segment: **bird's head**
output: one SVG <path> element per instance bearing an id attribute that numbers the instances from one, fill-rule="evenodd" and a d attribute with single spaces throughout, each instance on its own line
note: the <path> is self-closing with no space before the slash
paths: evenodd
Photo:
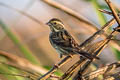
<path id="1" fill-rule="evenodd" d="M 61 20 L 57 19 L 58 18 L 54 18 L 50 20 L 48 20 L 50 21 L 46 23 L 50 28 L 52 32 L 58 32 L 64 29 L 64 25 Z"/>

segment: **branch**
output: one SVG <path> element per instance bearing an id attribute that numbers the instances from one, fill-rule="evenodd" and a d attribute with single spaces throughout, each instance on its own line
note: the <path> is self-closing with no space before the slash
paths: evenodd
<path id="1" fill-rule="evenodd" d="M 86 18 L 82 16 L 78 13 L 69 8 L 68 9 L 65 5 L 64 7 L 63 5 L 56 2 L 52 0 L 42 0 L 42 1 L 55 8 L 59 9 L 64 12 L 74 17 L 80 21 L 83 22 L 88 25 L 93 26 L 95 26 L 92 28 L 97 29 L 95 28 L 97 27 L 92 24 L 86 19 L 84 19 Z"/>
<path id="2" fill-rule="evenodd" d="M 53 73 L 60 67 L 70 60 L 72 57 L 70 56 L 68 56 L 66 57 L 57 64 L 53 66 L 54 67 L 45 74 L 38 79 L 39 80 L 45 80 L 49 78 L 52 74 Z"/>
<path id="3" fill-rule="evenodd" d="M 3 74 L 5 75 L 16 76 L 27 78 L 31 80 L 36 80 L 30 76 L 26 75 L 18 74 L 14 74 L 8 73 L 0 72 L 0 74 L 4 75 Z"/>
<path id="4" fill-rule="evenodd" d="M 90 80 L 95 79 L 93 78 L 100 76 L 98 75 L 103 75 L 116 69 L 119 67 L 120 67 L 120 61 L 113 63 L 105 66 L 105 67 L 100 68 L 94 71 L 87 74 L 83 75 L 82 79 L 85 80 Z"/>
<path id="5" fill-rule="evenodd" d="M 120 21 L 119 17 L 116 12 L 110 0 L 105 0 L 111 10 L 114 17 L 119 25 L 120 25 Z"/>
<path id="6" fill-rule="evenodd" d="M 80 14 L 76 12 L 71 9 L 64 6 L 52 0 L 41 0 L 43 1 L 49 5 L 62 11 L 74 17 L 80 21 L 81 22 L 86 24 L 86 28 L 87 27 L 92 31 L 97 31 L 98 30 L 97 27 L 92 24 L 86 20 L 82 17 L 80 16 L 82 15 L 78 15 Z M 118 45 L 119 44 L 114 41 L 111 41 L 110 45 L 114 46 L 116 49 L 120 50 L 120 46 Z M 108 26 L 112 26 L 115 22 L 115 19 L 111 19 L 109 22 L 111 23 L 109 23 L 110 25 Z M 106 34 L 103 35 L 106 39 L 107 35 Z"/>
<path id="7" fill-rule="evenodd" d="M 61 80 L 63 80 L 69 77 L 71 77 L 71 76 L 75 71 L 78 67 L 80 67 L 81 64 L 84 63 L 83 61 L 87 60 L 81 56 L 80 59 L 81 60 L 79 60 L 74 64 L 72 65 L 74 66 L 72 66 L 64 73 L 60 79 Z"/>
<path id="8" fill-rule="evenodd" d="M 116 72 L 118 73 L 115 73 L 111 75 L 108 76 L 104 79 L 102 80 L 119 80 L 120 78 L 120 72 Z"/>
<path id="9" fill-rule="evenodd" d="M 17 9 L 10 6 L 9 6 L 3 3 L 0 3 L 0 5 L 11 9 L 13 10 L 20 13 L 21 14 L 27 17 L 29 17 L 32 20 L 43 26 L 46 26 L 40 21 L 33 17 L 27 13 L 23 11 Z M 89 30 L 94 31 L 95 32 L 96 30 L 98 30 L 97 27 L 90 23 L 90 22 L 87 21 L 84 19 L 83 18 L 79 17 L 76 14 L 72 14 L 75 15 L 72 17 L 77 16 L 76 19 L 78 19 L 80 22 L 85 23 L 87 26 L 85 26 L 89 28 Z M 46 3 L 52 6 L 53 5 L 53 7 L 56 6 L 59 9 L 59 6 L 63 6 L 63 5 L 61 5 L 61 4 L 57 3 L 59 6 L 57 6 L 55 1 L 42 0 Z M 114 46 L 117 49 L 120 50 L 120 46 L 118 45 L 118 43 L 115 42 L 115 41 L 113 41 L 111 43 L 112 46 Z M 64 12 L 69 13 L 69 15 L 71 15 L 71 13 L 68 11 L 67 10 L 64 11 L 64 9 L 60 8 L 60 10 L 63 10 Z M 114 24 L 115 23 L 115 20 L 114 19 L 113 20 L 112 19 L 110 21 L 111 24 Z M 107 35 L 105 34 L 102 36 L 107 37 Z M 77 12 L 73 11 L 74 12 L 78 14 Z M 65 6 L 64 6 L 65 7 Z M 68 8 L 69 9 L 69 8 Z"/>
<path id="10" fill-rule="evenodd" d="M 15 65 L 25 69 L 28 69 L 39 73 L 44 74 L 48 71 L 43 68 L 35 65 L 34 65 L 27 60 L 21 57 L 19 57 L 15 55 L 11 54 L 13 53 L 9 53 L 2 51 L 0 51 L 0 56 L 2 56 L 6 57 L 9 61 L 8 63 L 9 63 L 15 66 Z"/>
<path id="11" fill-rule="evenodd" d="M 115 20 L 116 19 L 112 19 L 106 23 L 101 29 L 102 30 L 100 30 L 95 33 L 80 45 L 82 49 L 83 49 L 89 53 L 96 55 L 97 55 L 103 50 L 110 40 L 106 38 L 107 39 L 93 44 L 91 44 L 91 42 L 99 37 L 101 37 L 99 36 L 105 32 L 103 31 L 106 31 L 110 26 L 114 24 Z M 87 68 L 90 64 L 92 61 L 90 61 L 86 62 L 86 59 L 82 58 L 81 57 L 80 61 L 76 62 L 73 66 L 68 69 L 61 78 L 61 80 L 66 78 L 71 74 L 75 71 L 73 70 L 76 70 L 78 66 L 80 66 L 84 64 L 84 68 L 81 70 L 81 74 L 86 68 L 87 70 Z"/>

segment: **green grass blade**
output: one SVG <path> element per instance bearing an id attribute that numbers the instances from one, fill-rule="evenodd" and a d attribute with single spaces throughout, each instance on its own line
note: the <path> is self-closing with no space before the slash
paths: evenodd
<path id="1" fill-rule="evenodd" d="M 17 45 L 23 55 L 30 61 L 35 64 L 39 64 L 39 63 L 38 59 L 34 56 L 26 46 L 21 43 L 21 42 L 13 32 L 0 20 L 0 26 L 7 35 L 13 42 L 16 46 Z"/>
<path id="2" fill-rule="evenodd" d="M 105 24 L 107 22 L 106 18 L 103 13 L 102 13 L 99 11 L 97 10 L 102 9 L 102 7 L 98 2 L 98 0 L 91 0 L 91 2 L 93 6 L 94 7 L 96 12 L 98 16 L 99 22 L 101 26 Z"/>
<path id="3" fill-rule="evenodd" d="M 97 10 L 102 8 L 102 7 L 98 2 L 98 0 L 91 0 L 92 3 L 94 7 L 99 18 L 99 23 L 100 21 L 101 26 L 107 22 L 106 19 L 102 13 Z M 115 54 L 117 59 L 120 60 L 120 51 L 112 47 L 112 49 Z"/>
<path id="4" fill-rule="evenodd" d="M 19 71 L 11 69 L 9 68 L 11 67 L 5 66 L 1 64 L 0 67 L 0 71 L 1 75 L 3 75 L 6 79 L 7 77 L 7 80 L 25 80 L 25 78 L 17 76 L 7 75 L 10 74 L 19 74 Z M 2 74 L 2 73 L 3 73 L 4 74 Z"/>
<path id="5" fill-rule="evenodd" d="M 91 2 L 93 5 L 98 16 L 100 24 L 101 24 L 101 26 L 105 24 L 107 22 L 105 17 L 102 13 L 97 10 L 100 9 L 104 9 L 102 8 L 106 6 L 103 6 L 98 3 L 98 0 L 90 0 L 88 1 L 92 1 Z M 120 51 L 112 47 L 112 49 L 115 54 L 117 59 L 120 60 Z M 106 7 L 106 8 L 107 8 L 108 7 Z"/>

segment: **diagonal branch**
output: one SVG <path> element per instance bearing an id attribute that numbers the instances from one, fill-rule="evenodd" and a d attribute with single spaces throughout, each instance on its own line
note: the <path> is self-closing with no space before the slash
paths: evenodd
<path id="1" fill-rule="evenodd" d="M 31 70 L 39 73 L 44 74 L 48 71 L 43 68 L 35 65 L 34 65 L 24 58 L 20 57 L 17 56 L 12 54 L 13 53 L 9 53 L 2 51 L 0 51 L 0 56 L 6 57 L 9 61 L 8 63 L 9 63 L 17 67 L 21 67 L 22 68 Z"/>
<path id="2" fill-rule="evenodd" d="M 103 50 L 108 43 L 109 43 L 112 38 L 112 37 L 116 35 L 116 31 L 119 27 L 120 26 L 116 27 L 114 31 L 112 31 L 110 35 L 105 39 L 107 40 L 104 40 L 103 44 L 99 45 L 102 47 L 98 47 L 98 50 L 93 54 L 98 55 L 102 50 L 102 48 Z M 88 61 L 83 65 L 82 69 L 80 69 L 77 76 L 78 76 L 79 79 L 82 75 L 83 73 L 84 75 L 84 73 L 92 61 Z M 76 77 L 75 76 L 75 78 L 76 78 Z"/>
<path id="3" fill-rule="evenodd" d="M 42 22 L 28 14 L 28 13 L 25 12 L 17 9 L 10 6 L 9 6 L 3 3 L 0 3 L 0 6 L 3 6 L 11 9 L 17 12 L 19 12 L 21 14 L 27 17 L 29 17 L 30 19 L 38 23 L 39 24 L 43 26 L 46 26 Z M 77 16 L 76 19 L 78 19 L 80 21 L 88 25 L 87 26 L 90 26 L 88 27 L 91 31 L 95 31 L 98 30 L 97 27 L 92 24 L 91 23 L 83 19 L 84 18 L 78 17 L 76 14 L 72 14 L 75 15 L 72 17 Z M 51 6 L 56 7 L 59 9 L 60 8 L 60 10 L 63 10 L 64 12 L 69 13 L 69 15 L 71 15 L 72 16 L 70 12 L 64 9 L 62 9 L 62 7 L 61 6 L 64 6 L 58 3 L 57 4 L 59 4 L 59 6 L 57 6 L 55 1 L 42 0 L 48 4 L 51 5 Z M 111 41 L 111 45 L 114 46 L 116 49 L 120 50 L 120 46 L 115 41 Z M 113 20 L 110 20 L 110 23 L 113 24 L 115 23 L 115 20 L 114 19 Z M 104 34 L 103 36 L 106 37 L 108 35 Z M 75 12 L 76 13 L 74 10 L 73 12 Z M 60 7 L 59 7 L 60 6 Z M 60 7 L 61 7 L 61 8 Z M 78 14 L 78 13 L 77 13 Z"/>
<path id="4" fill-rule="evenodd" d="M 57 64 L 53 66 L 51 70 L 50 70 L 45 74 L 38 79 L 39 80 L 44 80 L 48 79 L 51 75 L 52 74 L 60 67 L 70 60 L 72 57 L 71 56 L 67 56 Z"/>
<path id="5" fill-rule="evenodd" d="M 85 80 L 90 80 L 95 79 L 93 78 L 100 76 L 98 75 L 102 75 L 112 71 L 118 68 L 119 66 L 120 68 L 120 61 L 113 63 L 105 66 L 105 67 L 100 68 L 94 71 L 87 74 L 83 75 L 82 79 Z"/>
<path id="6" fill-rule="evenodd" d="M 81 60 L 79 60 L 72 66 L 63 74 L 65 75 L 61 75 L 63 76 L 59 79 L 62 80 L 63 80 L 69 77 L 71 77 L 71 76 L 78 67 L 80 67 L 80 65 L 84 63 L 83 61 L 87 60 L 81 56 L 80 59 Z"/>
<path id="7" fill-rule="evenodd" d="M 107 41 L 102 41 L 95 44 L 95 46 L 92 45 L 94 44 L 90 45 L 90 47 L 87 46 L 92 42 L 92 41 L 96 39 L 105 31 L 111 26 L 114 24 L 115 20 L 116 19 L 112 19 L 106 23 L 101 29 L 102 30 L 100 30 L 95 33 L 80 45 L 83 50 L 83 46 L 85 50 L 88 49 L 92 49 L 91 50 L 92 51 L 87 53 L 93 53 L 93 55 L 96 51 L 97 55 L 96 53 L 97 56 L 102 50 L 102 48 L 104 48 L 107 42 L 108 43 Z M 85 65 L 85 61 L 87 66 L 89 64 L 93 61 L 91 61 L 87 63 L 86 60 L 87 59 L 81 58 L 80 61 L 77 62 L 71 67 L 67 70 L 61 78 L 62 79 L 67 78 L 68 75 L 72 74 L 72 71 L 73 73 L 76 68 L 84 63 Z M 77 64 L 77 66 L 73 66 L 75 65 Z M 108 41 L 109 41 L 109 40 L 108 39 Z M 105 42 L 106 42 L 106 43 L 105 44 Z M 99 45 L 98 46 L 98 44 L 99 44 Z M 91 47 L 92 46 L 94 47 Z M 83 68 L 83 70 L 84 70 L 84 69 Z M 89 50 L 89 51 L 90 51 L 90 50 Z"/>
<path id="8" fill-rule="evenodd" d="M 114 17 L 119 25 L 120 25 L 120 21 L 119 17 L 116 12 L 110 0 L 105 0 L 111 10 Z"/>
<path id="9" fill-rule="evenodd" d="M 94 54 L 94 55 L 99 55 L 101 52 L 107 45 L 109 43 L 110 39 L 106 39 L 100 42 L 99 46 L 96 46 L 97 48 L 95 50 L 93 50 L 93 53 L 91 52 L 92 54 Z M 81 78 L 84 73 L 86 71 L 89 65 L 93 62 L 94 59 L 90 61 L 87 61 L 82 66 L 78 73 L 74 78 L 74 80 L 76 80 L 76 79 Z M 91 48 L 92 49 L 92 48 Z M 94 49 L 94 48 L 93 48 Z"/>
<path id="10" fill-rule="evenodd" d="M 119 80 L 120 78 L 120 72 L 118 72 L 113 74 L 112 74 L 106 77 L 104 77 L 106 78 L 102 80 Z"/>
<path id="11" fill-rule="evenodd" d="M 61 10 L 62 11 L 74 17 L 82 22 L 86 23 L 87 25 L 94 26 L 95 30 L 96 28 L 97 27 L 92 24 L 86 19 L 84 19 L 86 18 L 82 16 L 78 13 L 69 8 L 67 8 L 67 7 L 62 5 L 62 4 L 57 3 L 56 1 L 50 0 L 41 0 L 51 6 Z"/>
<path id="12" fill-rule="evenodd" d="M 49 5 L 62 11 L 74 17 L 80 21 L 80 22 L 85 23 L 88 28 L 92 31 L 94 30 L 94 31 L 98 30 L 97 27 L 92 24 L 79 15 L 80 14 L 76 12 L 71 9 L 64 6 L 63 5 L 56 2 L 52 0 L 41 0 L 43 1 Z M 110 41 L 112 42 L 109 44 L 113 46 L 113 44 L 115 48 L 119 50 L 120 50 L 120 46 L 114 41 Z M 112 19 L 108 22 L 111 22 L 107 24 L 112 24 L 109 26 L 111 26 L 115 23 L 115 19 Z M 102 35 L 105 37 L 107 37 L 107 35 L 105 34 Z"/>
<path id="13" fill-rule="evenodd" d="M 16 76 L 27 78 L 31 80 L 35 80 L 35 79 L 27 75 L 17 74 L 12 74 L 1 72 L 0 73 L 0 74 L 4 75 L 3 74 L 5 75 Z"/>

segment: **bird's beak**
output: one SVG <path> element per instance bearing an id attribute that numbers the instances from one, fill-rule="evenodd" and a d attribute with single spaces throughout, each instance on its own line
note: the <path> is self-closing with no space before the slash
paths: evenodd
<path id="1" fill-rule="evenodd" d="M 48 23 L 47 21 L 46 25 L 50 24 Z"/>
<path id="2" fill-rule="evenodd" d="M 51 25 L 48 21 L 46 24 L 46 25 L 50 26 Z"/>

